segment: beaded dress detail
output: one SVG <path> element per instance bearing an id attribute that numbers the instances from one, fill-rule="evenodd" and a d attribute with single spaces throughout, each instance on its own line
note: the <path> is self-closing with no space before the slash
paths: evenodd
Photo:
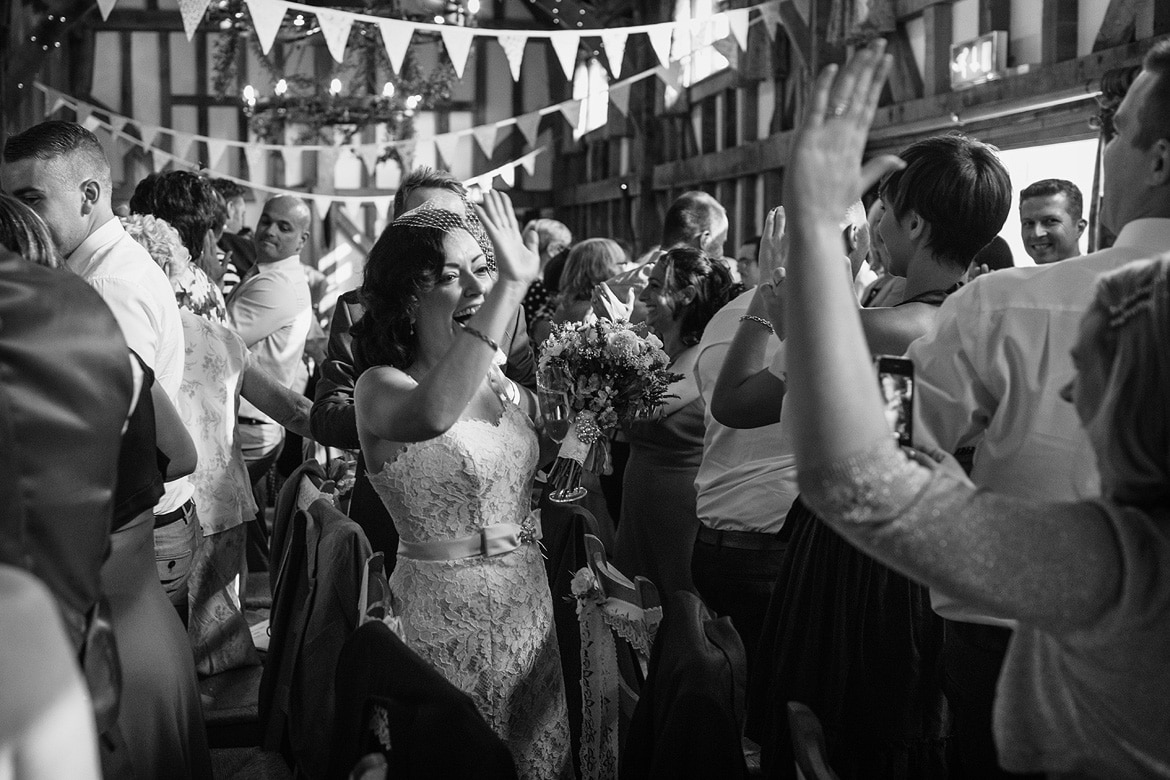
<path id="1" fill-rule="evenodd" d="M 539 546 L 527 542 L 506 554 L 446 560 L 418 560 L 400 555 L 390 580 L 395 611 L 401 620 L 407 644 L 436 667 L 450 682 L 471 696 L 488 723 L 510 748 L 521 778 L 554 778 L 572 776 L 567 715 L 559 653 L 553 626 L 551 597 Z M 476 419 L 461 420 L 435 439 L 410 444 L 369 479 L 391 514 L 403 542 L 424 544 L 466 537 L 487 526 L 503 523 L 522 524 L 529 513 L 530 487 L 538 456 L 538 444 L 525 416 L 513 404 L 507 404 L 498 424 Z"/>

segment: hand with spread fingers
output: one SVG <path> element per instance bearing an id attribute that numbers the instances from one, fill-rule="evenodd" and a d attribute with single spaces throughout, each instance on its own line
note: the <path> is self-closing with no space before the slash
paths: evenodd
<path id="1" fill-rule="evenodd" d="M 867 137 L 892 60 L 885 52 L 885 40 L 877 39 L 854 55 L 842 70 L 835 65 L 827 66 L 818 77 L 809 109 L 794 141 L 785 178 L 784 202 L 794 211 L 798 209 L 817 218 L 837 221 L 847 208 L 886 173 L 903 167 L 902 161 L 894 155 L 880 156 L 861 167 Z"/>
<path id="2" fill-rule="evenodd" d="M 633 310 L 635 301 L 635 292 L 633 288 L 628 289 L 626 300 L 622 301 L 606 282 L 602 282 L 594 287 L 591 299 L 593 311 L 599 319 L 608 319 L 612 321 L 629 321 Z"/>
<path id="3" fill-rule="evenodd" d="M 492 190 L 485 193 L 483 205 L 475 204 L 476 211 L 494 247 L 500 279 L 530 283 L 539 274 L 540 266 L 536 232 L 531 232 L 523 237 L 510 200 L 506 194 Z"/>
<path id="4" fill-rule="evenodd" d="M 786 220 L 784 207 L 780 206 L 771 210 L 767 216 L 760 244 L 759 263 L 761 281 L 756 296 L 761 299 L 777 336 L 783 340 L 785 336 L 785 298 L 783 284 L 786 274 L 788 243 L 785 233 Z"/>

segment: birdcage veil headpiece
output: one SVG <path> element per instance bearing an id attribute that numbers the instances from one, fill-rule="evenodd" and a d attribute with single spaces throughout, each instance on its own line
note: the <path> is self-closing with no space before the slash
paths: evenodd
<path id="1" fill-rule="evenodd" d="M 470 203 L 464 198 L 464 214 L 459 214 L 444 208 L 439 207 L 427 202 L 401 215 L 394 220 L 393 224 L 408 228 L 420 228 L 437 229 L 448 235 L 460 229 L 466 231 L 479 245 L 489 267 L 494 272 L 496 268 L 493 246 L 482 224 Z"/>

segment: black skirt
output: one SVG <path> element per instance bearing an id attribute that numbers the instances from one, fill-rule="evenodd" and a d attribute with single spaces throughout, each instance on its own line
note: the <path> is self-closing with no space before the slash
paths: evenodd
<path id="1" fill-rule="evenodd" d="M 750 683 L 749 735 L 761 743 L 765 777 L 795 776 L 786 709 L 787 701 L 802 701 L 815 712 L 824 727 L 831 766 L 843 778 L 937 778 L 946 776 L 945 745 L 950 726 L 947 705 L 941 689 L 940 659 L 944 621 L 932 611 L 928 591 L 854 548 L 798 500 L 786 518 L 793 535 L 774 590 L 761 637 L 760 662 Z"/>

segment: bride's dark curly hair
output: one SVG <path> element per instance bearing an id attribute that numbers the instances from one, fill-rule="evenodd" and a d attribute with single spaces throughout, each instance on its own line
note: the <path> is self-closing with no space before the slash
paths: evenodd
<path id="1" fill-rule="evenodd" d="M 430 227 L 394 222 L 387 226 L 371 250 L 365 267 L 363 283 L 359 290 L 359 300 L 364 308 L 364 316 L 351 328 L 355 354 L 361 354 L 364 366 L 388 365 L 404 370 L 415 361 L 418 340 L 413 328 L 413 317 L 419 299 L 433 288 L 445 263 L 445 239 L 448 231 L 438 226 Z"/>

